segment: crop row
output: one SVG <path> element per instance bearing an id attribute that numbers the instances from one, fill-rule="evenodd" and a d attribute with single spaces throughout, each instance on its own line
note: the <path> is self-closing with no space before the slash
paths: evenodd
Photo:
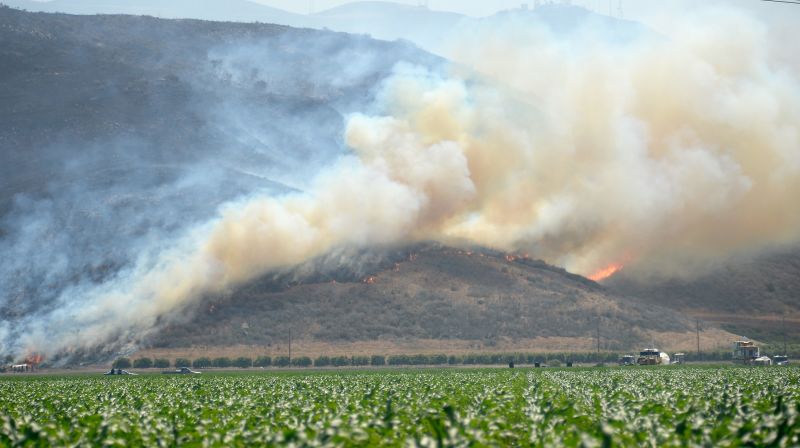
<path id="1" fill-rule="evenodd" d="M 17 378 L 0 380 L 0 403 L 5 411 L 0 416 L 0 446 L 132 446 L 250 446 L 377 446 L 612 446 L 798 446 L 800 442 L 800 370 L 731 368 L 709 369 L 642 369 L 538 370 L 456 370 L 280 374 L 110 377 Z"/>

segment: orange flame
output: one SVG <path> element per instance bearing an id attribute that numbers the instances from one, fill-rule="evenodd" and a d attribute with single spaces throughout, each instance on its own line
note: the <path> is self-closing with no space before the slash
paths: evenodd
<path id="1" fill-rule="evenodd" d="M 604 268 L 599 270 L 587 278 L 597 282 L 610 278 L 623 269 L 624 265 L 620 263 L 614 263 Z"/>
<path id="2" fill-rule="evenodd" d="M 38 366 L 44 359 L 43 355 L 36 353 L 34 353 L 26 357 L 25 362 L 27 364 L 33 366 Z"/>

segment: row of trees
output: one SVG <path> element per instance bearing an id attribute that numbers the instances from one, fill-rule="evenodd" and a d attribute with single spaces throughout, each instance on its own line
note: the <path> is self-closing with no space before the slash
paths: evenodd
<path id="1" fill-rule="evenodd" d="M 116 368 L 166 368 L 170 367 L 221 368 L 280 367 L 335 367 L 358 366 L 413 366 L 436 365 L 503 365 L 513 362 L 519 365 L 540 363 L 555 366 L 568 362 L 581 363 L 614 363 L 620 358 L 620 353 L 600 352 L 591 353 L 552 353 L 548 354 L 522 353 L 511 353 L 451 355 L 440 354 L 394 355 L 386 357 L 381 355 L 365 356 L 321 356 L 314 359 L 304 356 L 290 358 L 286 356 L 261 356 L 256 358 L 242 357 L 233 359 L 226 357 L 213 358 L 201 357 L 193 360 L 178 358 L 172 363 L 167 359 L 138 358 L 133 360 L 126 358 L 119 358 L 112 365 Z M 709 352 L 707 353 L 687 353 L 686 357 L 687 361 L 728 361 L 731 355 L 727 352 Z"/>

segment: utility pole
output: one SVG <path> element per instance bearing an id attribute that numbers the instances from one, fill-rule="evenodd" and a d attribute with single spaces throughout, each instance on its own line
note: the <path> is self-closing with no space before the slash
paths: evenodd
<path id="1" fill-rule="evenodd" d="M 700 358 L 700 337 L 699 332 L 700 328 L 699 323 L 699 319 L 696 319 L 696 335 L 697 349 L 697 353 L 698 361 Z"/>
<path id="2" fill-rule="evenodd" d="M 786 315 L 785 317 L 786 312 L 784 311 L 782 315 L 782 321 L 783 343 L 783 355 L 787 357 L 787 344 L 786 323 Z"/>
<path id="3" fill-rule="evenodd" d="M 600 353 L 600 321 L 598 317 L 596 324 L 596 337 L 597 349 L 597 353 Z"/>
<path id="4" fill-rule="evenodd" d="M 292 332 L 291 327 L 288 332 L 288 355 L 290 361 L 291 359 L 291 354 L 292 336 Z"/>

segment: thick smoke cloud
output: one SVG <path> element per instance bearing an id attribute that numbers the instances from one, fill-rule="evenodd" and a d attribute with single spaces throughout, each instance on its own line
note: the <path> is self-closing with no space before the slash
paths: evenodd
<path id="1" fill-rule="evenodd" d="M 568 42 L 556 39 L 551 31 L 510 23 L 499 31 L 494 26 L 471 35 L 472 41 L 460 41 L 454 58 L 512 89 L 542 112 L 538 119 L 523 118 L 527 125 L 509 124 L 526 110 L 503 103 L 477 103 L 476 126 L 442 137 L 461 140 L 469 159 L 482 161 L 470 166 L 480 192 L 487 192 L 474 220 L 456 228 L 454 234 L 511 249 L 529 244 L 545 257 L 585 274 L 619 260 L 641 270 L 675 275 L 685 273 L 731 255 L 797 240 L 800 229 L 800 209 L 793 202 L 800 190 L 800 91 L 796 75 L 773 65 L 769 57 L 770 44 L 766 26 L 734 11 L 719 9 L 681 19 L 674 35 L 663 37 L 644 34 L 633 40 L 609 44 L 599 24 L 576 32 Z M 446 112 L 449 117 L 464 113 L 463 107 Z M 489 110 L 501 110 L 507 117 L 492 115 Z"/>
<path id="2" fill-rule="evenodd" d="M 337 249 L 382 247 L 433 239 L 453 244 L 479 244 L 511 251 L 524 251 L 585 275 L 613 263 L 623 263 L 632 271 L 675 275 L 732 255 L 800 239 L 800 209 L 794 202 L 800 194 L 800 84 L 795 76 L 770 62 L 765 26 L 732 11 L 717 11 L 712 22 L 702 17 L 682 18 L 684 26 L 672 36 L 658 36 L 645 32 L 607 36 L 608 25 L 587 21 L 567 37 L 543 22 L 518 21 L 511 17 L 493 19 L 461 31 L 453 40 L 451 57 L 458 64 L 443 70 L 400 64 L 386 81 L 367 112 L 350 114 L 343 133 L 349 152 L 318 172 L 302 191 L 280 194 L 256 194 L 223 205 L 217 217 L 196 227 L 162 249 L 143 252 L 136 263 L 101 284 L 70 288 L 55 299 L 54 311 L 28 327 L 15 350 L 89 347 L 110 339 L 122 343 L 135 339 L 203 296 L 218 294 L 272 270 L 289 268 Z M 71 302 L 81 296 L 80 307 Z"/>

